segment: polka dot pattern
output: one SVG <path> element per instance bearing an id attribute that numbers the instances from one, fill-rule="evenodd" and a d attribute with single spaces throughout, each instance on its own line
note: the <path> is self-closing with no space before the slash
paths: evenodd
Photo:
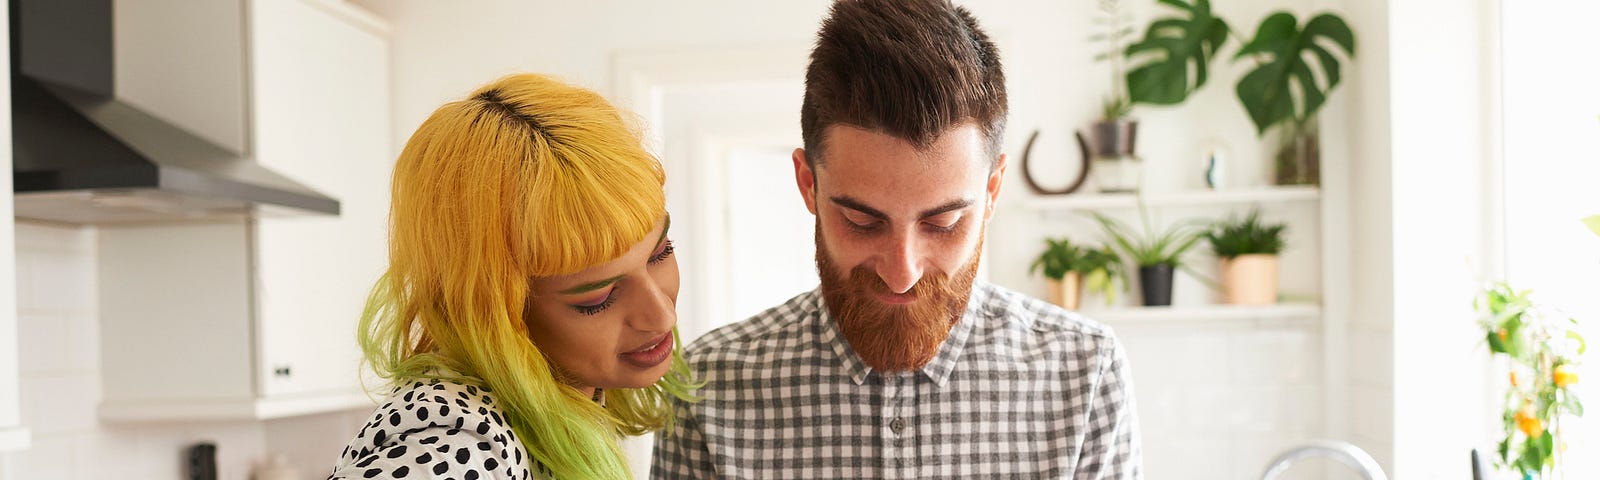
<path id="1" fill-rule="evenodd" d="M 489 388 L 437 380 L 416 382 L 398 389 L 373 413 L 367 423 L 343 451 L 330 476 L 329 480 L 426 478 L 531 480 L 550 478 L 533 463 L 495 403 L 494 395 Z"/>

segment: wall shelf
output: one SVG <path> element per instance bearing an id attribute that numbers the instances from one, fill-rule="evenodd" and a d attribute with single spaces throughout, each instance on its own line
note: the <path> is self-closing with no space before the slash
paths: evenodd
<path id="1" fill-rule="evenodd" d="M 1314 202 L 1320 200 L 1320 190 L 1315 186 L 1285 186 L 1281 187 L 1259 187 L 1217 191 L 1207 190 L 1198 190 L 1146 193 L 1144 201 L 1148 207 L 1167 207 L 1174 206 L 1189 207 L 1236 204 L 1255 204 L 1297 202 Z M 1076 194 L 1030 197 L 1020 204 L 1026 210 L 1040 212 L 1126 208 L 1137 208 L 1138 200 L 1137 195 L 1132 193 L 1102 194 Z"/>
<path id="2" fill-rule="evenodd" d="M 1284 303 L 1264 306 L 1212 305 L 1154 307 L 1134 307 L 1081 311 L 1082 315 L 1105 324 L 1115 329 L 1130 328 L 1165 328 L 1176 329 L 1221 328 L 1300 327 L 1311 327 L 1319 324 L 1322 314 L 1321 305 L 1312 303 Z"/>

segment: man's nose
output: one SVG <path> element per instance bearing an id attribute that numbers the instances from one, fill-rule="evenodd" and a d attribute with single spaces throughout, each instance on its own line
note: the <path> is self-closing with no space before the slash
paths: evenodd
<path id="1" fill-rule="evenodd" d="M 908 292 L 921 278 L 923 271 L 920 260 L 920 248 L 914 233 L 896 235 L 889 241 L 888 250 L 877 264 L 876 272 L 892 292 L 898 294 Z"/>

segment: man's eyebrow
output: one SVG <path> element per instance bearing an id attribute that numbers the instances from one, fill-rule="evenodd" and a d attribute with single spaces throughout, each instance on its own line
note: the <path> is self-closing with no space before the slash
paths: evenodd
<path id="1" fill-rule="evenodd" d="M 948 202 L 945 204 L 931 209 L 925 210 L 920 214 L 919 218 L 926 218 L 961 209 L 968 207 L 974 203 L 971 199 L 959 199 Z"/>
<path id="2" fill-rule="evenodd" d="M 850 209 L 858 211 L 881 220 L 888 220 L 889 218 L 886 214 L 881 211 L 868 206 L 848 196 L 834 196 L 829 199 L 835 203 Z"/>
<path id="3" fill-rule="evenodd" d="M 829 198 L 835 203 L 850 209 L 858 211 L 881 220 L 888 220 L 888 215 L 848 196 L 834 196 Z M 957 199 L 936 207 L 922 211 L 917 218 L 926 218 L 969 207 L 974 203 L 972 199 Z"/>

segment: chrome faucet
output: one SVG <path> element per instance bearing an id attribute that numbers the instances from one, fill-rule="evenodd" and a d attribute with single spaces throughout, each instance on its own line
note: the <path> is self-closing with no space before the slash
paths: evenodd
<path id="1" fill-rule="evenodd" d="M 1381 468 L 1371 456 L 1361 449 L 1347 442 L 1328 440 L 1315 440 L 1285 451 L 1273 459 L 1262 476 L 1262 480 L 1271 480 L 1277 478 L 1295 461 L 1312 456 L 1329 456 L 1346 465 L 1359 471 L 1365 480 L 1388 480 Z"/>

